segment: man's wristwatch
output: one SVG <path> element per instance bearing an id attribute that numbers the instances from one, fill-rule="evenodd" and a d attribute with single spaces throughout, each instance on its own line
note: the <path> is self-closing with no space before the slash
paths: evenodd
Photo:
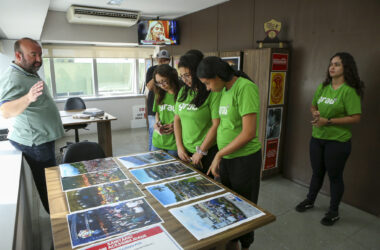
<path id="1" fill-rule="evenodd" d="M 204 156 L 206 156 L 208 152 L 209 151 L 202 151 L 200 148 L 200 146 L 196 146 L 196 152 Z"/>
<path id="2" fill-rule="evenodd" d="M 332 125 L 332 123 L 331 118 L 328 118 L 327 123 L 327 125 Z"/>

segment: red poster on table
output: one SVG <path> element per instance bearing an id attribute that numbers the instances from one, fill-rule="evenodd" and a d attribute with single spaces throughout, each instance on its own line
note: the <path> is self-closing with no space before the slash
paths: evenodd
<path id="1" fill-rule="evenodd" d="M 278 53 L 273 53 L 272 56 L 272 71 L 287 71 L 288 69 L 288 54 Z"/>
<path id="2" fill-rule="evenodd" d="M 264 170 L 272 169 L 277 167 L 278 154 L 279 148 L 279 140 L 277 137 L 276 139 L 266 140 L 265 152 L 264 161 Z"/>

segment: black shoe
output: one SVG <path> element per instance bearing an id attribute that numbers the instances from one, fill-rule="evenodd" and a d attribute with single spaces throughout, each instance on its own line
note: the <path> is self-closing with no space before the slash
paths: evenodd
<path id="1" fill-rule="evenodd" d="M 313 202 L 307 199 L 305 199 L 305 200 L 298 204 L 295 209 L 299 212 L 303 212 L 314 207 Z"/>
<path id="2" fill-rule="evenodd" d="M 324 218 L 322 218 L 321 223 L 323 225 L 327 226 L 331 226 L 337 221 L 340 219 L 338 212 L 334 212 L 330 211 L 326 213 Z"/>

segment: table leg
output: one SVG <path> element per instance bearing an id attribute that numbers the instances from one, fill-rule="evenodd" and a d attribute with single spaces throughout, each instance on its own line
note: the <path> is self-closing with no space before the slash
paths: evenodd
<path id="1" fill-rule="evenodd" d="M 113 156 L 112 151 L 112 142 L 111 125 L 111 121 L 105 121 L 103 122 L 98 122 L 97 125 L 98 138 L 98 142 L 104 150 L 106 157 L 111 157 Z"/>

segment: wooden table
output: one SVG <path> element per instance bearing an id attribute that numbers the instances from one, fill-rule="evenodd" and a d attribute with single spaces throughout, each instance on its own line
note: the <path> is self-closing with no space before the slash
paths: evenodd
<path id="1" fill-rule="evenodd" d="M 169 208 L 165 208 L 146 190 L 145 186 L 139 183 L 129 172 L 126 168 L 121 167 L 121 170 L 127 175 L 129 179 L 133 180 L 144 193 L 146 196 L 145 198 L 164 221 L 162 225 L 184 249 L 209 249 L 215 247 L 218 249 L 223 249 L 227 242 L 244 234 L 267 224 L 275 220 L 275 216 L 263 209 L 248 201 L 251 204 L 263 211 L 265 215 L 254 220 L 243 224 L 213 236 L 199 241 L 169 212 Z M 49 203 L 50 209 L 50 215 L 54 245 L 56 250 L 71 249 L 70 237 L 66 217 L 69 213 L 65 196 L 60 183 L 59 167 L 53 167 L 45 169 Z M 228 192 L 235 193 L 219 183 L 217 184 L 227 190 L 214 194 L 174 206 L 170 208 L 178 207 L 215 196 Z M 121 166 L 123 165 L 114 158 Z M 202 173 L 196 170 L 200 174 L 204 176 Z M 247 200 L 240 196 L 239 197 L 247 201 Z M 209 180 L 214 181 L 207 177 Z M 183 177 L 178 177 L 178 179 Z"/>
<path id="2" fill-rule="evenodd" d="M 73 111 L 60 111 L 61 120 L 64 126 L 69 125 L 77 125 L 82 124 L 97 123 L 98 142 L 103 149 L 107 157 L 112 157 L 112 143 L 111 122 L 113 120 L 117 120 L 117 118 L 107 113 L 102 116 L 90 118 L 91 119 L 73 119 L 73 115 L 82 113 L 84 110 L 75 110 Z"/>

